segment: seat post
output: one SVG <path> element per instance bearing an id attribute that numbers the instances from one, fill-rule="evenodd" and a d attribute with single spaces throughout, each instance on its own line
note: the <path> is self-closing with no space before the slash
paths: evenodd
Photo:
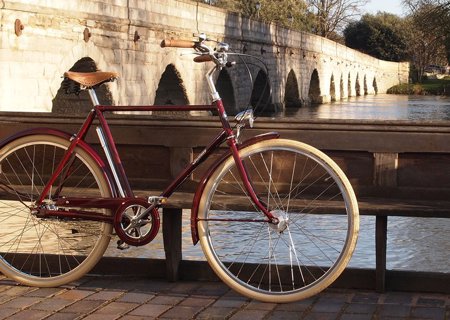
<path id="1" fill-rule="evenodd" d="M 93 102 L 93 106 L 98 106 L 99 104 L 99 102 L 96 94 L 94 89 L 93 88 L 89 88 L 88 90 L 87 88 L 92 104 Z"/>

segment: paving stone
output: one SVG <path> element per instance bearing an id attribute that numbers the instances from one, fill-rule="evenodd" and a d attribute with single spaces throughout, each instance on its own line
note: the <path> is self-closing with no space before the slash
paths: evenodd
<path id="1" fill-rule="evenodd" d="M 416 307 L 412 309 L 411 316 L 415 318 L 440 319 L 444 319 L 445 317 L 445 308 L 427 307 Z"/>
<path id="2" fill-rule="evenodd" d="M 45 319 L 46 320 L 73 320 L 78 318 L 81 316 L 77 313 L 72 313 L 62 312 L 58 312 Z"/>
<path id="3" fill-rule="evenodd" d="M 93 312 L 97 308 L 104 303 L 104 301 L 96 300 L 80 300 L 82 301 L 78 301 L 64 309 L 65 312 L 83 314 Z"/>
<path id="4" fill-rule="evenodd" d="M 297 312 L 301 312 L 311 308 L 315 300 L 310 299 L 306 300 L 284 304 L 280 304 L 276 306 L 275 310 L 284 311 Z"/>
<path id="5" fill-rule="evenodd" d="M 280 311 L 275 311 L 270 314 L 265 318 L 268 320 L 284 320 L 297 319 L 295 320 L 301 319 L 302 312 L 287 311 L 279 310 Z"/>
<path id="6" fill-rule="evenodd" d="M 119 315 L 125 314 L 130 311 L 138 307 L 140 305 L 135 303 L 116 302 L 112 302 L 108 304 L 104 306 L 103 306 L 96 311 L 94 312 L 97 314 L 105 314 L 112 315 L 121 314 Z"/>
<path id="7" fill-rule="evenodd" d="M 62 293 L 57 296 L 59 298 L 75 301 L 80 300 L 86 297 L 95 293 L 95 291 L 86 290 L 74 289 L 73 290 L 69 290 Z"/>
<path id="8" fill-rule="evenodd" d="M 373 314 L 372 313 L 368 314 L 349 314 L 345 313 L 341 315 L 340 320 L 370 320 L 373 318 Z"/>
<path id="9" fill-rule="evenodd" d="M 96 300 L 107 301 L 112 300 L 118 298 L 124 294 L 124 292 L 120 291 L 108 291 L 102 290 L 102 291 L 94 293 L 95 294 L 90 295 L 85 298 L 87 300 Z"/>
<path id="10" fill-rule="evenodd" d="M 32 287 L 18 286 L 11 286 L 4 294 L 8 295 L 9 296 L 18 296 L 23 295 L 29 292 L 36 290 L 37 289 Z"/>
<path id="11" fill-rule="evenodd" d="M 169 305 L 146 304 L 145 304 L 138 307 L 129 313 L 129 315 L 144 316 L 148 316 L 156 318 L 171 308 L 171 306 Z"/>
<path id="12" fill-rule="evenodd" d="M 236 313 L 232 315 L 230 319 L 233 320 L 253 320 L 264 319 L 265 317 L 269 312 L 268 310 L 240 310 L 236 312 Z"/>
<path id="13" fill-rule="evenodd" d="M 30 307 L 31 309 L 36 310 L 55 311 L 60 310 L 74 302 L 67 299 L 55 298 L 51 298 L 46 300 L 45 300 L 38 303 Z"/>
<path id="14" fill-rule="evenodd" d="M 11 315 L 20 311 L 20 309 L 12 308 L 3 308 L 3 306 L 0 306 L 0 319 L 4 319 Z"/>
<path id="15" fill-rule="evenodd" d="M 445 306 L 446 302 L 446 299 L 431 298 L 425 297 L 419 297 L 417 301 L 417 305 L 440 307 L 441 307 Z"/>
<path id="16" fill-rule="evenodd" d="M 328 290 L 308 299 L 288 304 L 265 303 L 249 299 L 230 290 L 221 282 L 181 281 L 175 284 L 161 280 L 153 281 L 136 279 L 136 283 L 140 283 L 139 287 L 125 291 L 121 289 L 120 279 L 110 278 L 114 283 L 109 283 L 101 277 L 100 281 L 89 281 L 96 284 L 104 283 L 104 287 L 89 286 L 81 286 L 82 282 L 59 288 L 42 289 L 11 285 L 11 282 L 0 282 L 0 319 L 36 319 L 61 320 L 84 319 L 88 320 L 105 319 L 137 320 L 142 319 L 252 319 L 296 319 L 379 320 L 426 320 L 450 320 L 450 299 L 449 295 L 391 292 L 380 294 L 369 291 L 343 290 Z M 124 279 L 123 282 L 129 283 L 129 279 Z"/>
<path id="17" fill-rule="evenodd" d="M 24 296 L 41 297 L 50 297 L 62 292 L 66 290 L 65 289 L 59 288 L 38 288 L 37 290 L 31 291 L 25 294 Z"/>
<path id="18" fill-rule="evenodd" d="M 377 308 L 377 313 L 378 313 L 380 317 L 408 317 L 410 313 L 411 309 L 411 307 L 406 305 L 400 305 L 384 304 L 386 305 L 382 305 Z"/>
<path id="19" fill-rule="evenodd" d="M 115 315 L 109 314 L 107 315 L 103 314 L 99 314 L 93 313 L 95 314 L 91 314 L 83 318 L 83 320 L 113 320 L 121 318 L 119 314 Z"/>
<path id="20" fill-rule="evenodd" d="M 220 320 L 224 319 L 228 317 L 233 313 L 235 309 L 231 308 L 219 307 L 208 307 L 197 315 L 196 319 L 216 319 Z"/>
<path id="21" fill-rule="evenodd" d="M 1 305 L 2 308 L 23 309 L 37 303 L 41 300 L 40 299 L 36 297 L 17 297 Z"/>
<path id="22" fill-rule="evenodd" d="M 172 306 L 178 304 L 178 303 L 186 298 L 186 296 L 172 295 L 157 295 L 159 296 L 155 296 L 152 300 L 148 301 L 148 304 L 156 304 L 167 305 Z"/>
<path id="23" fill-rule="evenodd" d="M 152 294 L 151 294 L 135 292 L 127 292 L 120 297 L 115 301 L 120 302 L 125 302 L 136 303 L 140 304 L 148 302 L 150 300 L 156 296 Z"/>
<path id="24" fill-rule="evenodd" d="M 235 308 L 239 308 L 248 302 L 244 299 L 238 299 L 224 298 L 220 298 L 211 306 L 216 307 Z"/>
<path id="25" fill-rule="evenodd" d="M 335 320 L 337 317 L 337 315 L 333 313 L 311 313 L 301 317 L 303 318 L 300 319 L 309 320 Z"/>
<path id="26" fill-rule="evenodd" d="M 24 310 L 17 313 L 8 318 L 10 320 L 25 320 L 23 319 L 30 320 L 41 319 L 45 318 L 50 315 L 50 312 L 46 311 L 36 310 Z"/>
<path id="27" fill-rule="evenodd" d="M 151 280 L 143 279 L 145 280 L 140 280 L 135 282 L 133 286 L 134 290 L 134 291 L 139 292 L 148 293 L 159 294 L 163 293 L 170 292 L 171 288 L 175 286 L 175 283 L 170 283 L 162 281 L 155 280 Z"/>
<path id="28" fill-rule="evenodd" d="M 394 292 L 396 293 L 388 293 L 383 295 L 383 302 L 386 304 L 412 304 L 413 298 L 414 293 L 400 293 Z"/>
<path id="29" fill-rule="evenodd" d="M 176 284 L 171 288 L 171 292 L 174 293 L 179 293 L 184 294 L 188 292 L 192 292 L 198 289 L 201 285 L 201 283 L 197 282 L 182 282 L 178 283 L 174 283 Z"/>
<path id="30" fill-rule="evenodd" d="M 346 307 L 345 312 L 345 313 L 354 314 L 364 314 L 362 313 L 372 314 L 374 313 L 377 307 L 377 305 L 373 304 L 365 304 L 360 303 L 356 304 L 351 304 Z"/>
<path id="31" fill-rule="evenodd" d="M 352 303 L 370 303 L 377 304 L 380 298 L 380 295 L 376 293 L 372 292 L 356 292 L 351 300 Z"/>
<path id="32" fill-rule="evenodd" d="M 245 308 L 245 309 L 252 310 L 272 310 L 278 305 L 275 303 L 269 303 L 261 302 L 254 300 L 252 300 Z"/>
<path id="33" fill-rule="evenodd" d="M 119 319 L 122 320 L 147 320 L 150 318 L 146 316 L 127 315 L 124 316 Z"/>
<path id="34" fill-rule="evenodd" d="M 197 289 L 193 291 L 192 290 L 192 294 L 198 295 L 217 296 L 222 296 L 231 290 L 224 284 L 219 282 L 214 282 L 212 283 L 206 283 Z"/>
<path id="35" fill-rule="evenodd" d="M 192 318 L 203 309 L 203 307 L 197 306 L 175 306 L 160 316 L 160 318 L 171 319 L 190 319 Z"/>
<path id="36" fill-rule="evenodd" d="M 312 308 L 312 312 L 319 313 L 334 313 L 336 314 L 340 312 L 344 308 L 345 304 L 343 303 L 333 303 L 335 302 L 328 303 L 325 301 L 320 301 L 315 304 L 314 304 Z"/>
<path id="37" fill-rule="evenodd" d="M 183 306 L 202 307 L 206 307 L 215 301 L 213 298 L 197 297 L 188 297 L 179 304 Z"/>

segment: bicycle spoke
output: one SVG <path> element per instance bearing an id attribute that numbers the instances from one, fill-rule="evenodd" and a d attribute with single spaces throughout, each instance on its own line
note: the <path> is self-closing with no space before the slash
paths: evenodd
<path id="1" fill-rule="evenodd" d="M 198 223 L 203 225 L 201 241 L 213 269 L 220 274 L 222 279 L 241 292 L 265 301 L 280 300 L 287 302 L 308 296 L 323 289 L 335 279 L 347 262 L 341 253 L 348 247 L 353 250 L 356 237 L 354 229 L 349 231 L 350 221 L 354 219 L 354 212 L 345 194 L 347 186 L 343 184 L 335 166 L 329 167 L 329 159 L 323 160 L 319 151 L 310 149 L 306 152 L 296 143 L 277 140 L 259 143 L 267 146 L 267 150 L 249 147 L 248 151 L 242 151 L 242 160 L 254 191 L 278 220 L 276 224 L 268 222 L 259 224 L 251 223 L 251 217 L 260 214 L 259 210 L 251 205 L 242 207 L 242 198 L 250 202 L 247 191 L 237 175 L 230 177 L 230 172 L 238 172 L 232 163 L 219 169 L 214 177 L 217 181 L 205 190 L 207 206 L 199 217 Z M 226 193 L 228 197 L 236 196 L 234 211 L 232 201 L 227 201 L 226 210 L 229 220 L 219 211 L 211 209 L 222 207 L 222 196 Z"/>

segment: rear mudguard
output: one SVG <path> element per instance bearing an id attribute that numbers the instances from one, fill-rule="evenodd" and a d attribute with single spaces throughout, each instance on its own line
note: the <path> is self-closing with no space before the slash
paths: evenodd
<path id="1" fill-rule="evenodd" d="M 18 132 L 0 141 L 0 149 L 2 148 L 12 141 L 19 138 L 32 135 L 42 135 L 42 134 L 54 136 L 70 141 L 72 135 L 66 132 L 59 130 L 51 128 L 33 128 Z M 82 149 L 92 157 L 102 170 L 104 176 L 108 183 L 111 193 L 114 198 L 115 194 L 115 189 L 111 183 L 112 180 L 109 178 L 111 177 L 109 169 L 105 164 L 98 154 L 90 145 L 83 141 L 79 141 L 78 147 Z"/>
<path id="2" fill-rule="evenodd" d="M 216 161 L 211 165 L 205 174 L 202 178 L 197 188 L 193 199 L 193 203 L 191 211 L 191 231 L 192 239 L 194 246 L 199 240 L 197 223 L 199 204 L 201 198 L 205 187 L 214 171 L 227 159 L 232 156 L 231 152 L 232 151 L 228 150 Z M 246 147 L 254 144 L 258 142 L 267 140 L 276 139 L 280 137 L 279 133 L 275 132 L 271 132 L 259 135 L 258 135 L 249 139 L 238 145 L 238 149 L 240 150 Z"/>

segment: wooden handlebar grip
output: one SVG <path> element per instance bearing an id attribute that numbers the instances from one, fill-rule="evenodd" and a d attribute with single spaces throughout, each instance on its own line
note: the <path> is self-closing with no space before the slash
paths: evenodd
<path id="1" fill-rule="evenodd" d="M 195 63 L 196 62 L 199 63 L 212 61 L 212 59 L 210 55 L 199 55 L 201 56 L 197 56 L 193 59 Z"/>
<path id="2" fill-rule="evenodd" d="M 184 40 L 166 39 L 168 40 L 164 40 L 161 42 L 161 46 L 162 48 L 167 47 L 187 48 L 193 48 L 195 47 L 195 43 L 194 41 Z"/>

